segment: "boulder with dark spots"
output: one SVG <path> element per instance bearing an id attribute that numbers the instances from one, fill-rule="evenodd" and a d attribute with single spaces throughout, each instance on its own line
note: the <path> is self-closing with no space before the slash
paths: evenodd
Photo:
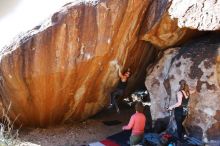
<path id="1" fill-rule="evenodd" d="M 216 118 L 219 116 L 220 104 L 220 84 L 219 80 L 220 76 L 219 71 L 219 64 L 220 64 L 218 60 L 219 56 L 220 45 L 219 34 L 212 35 L 205 35 L 189 42 L 178 48 L 171 48 L 165 51 L 162 58 L 158 62 L 153 68 L 148 68 L 148 74 L 146 78 L 146 87 L 150 90 L 151 94 L 152 106 L 151 105 L 152 117 L 154 119 L 165 118 L 168 114 L 165 109 L 176 102 L 176 93 L 179 88 L 179 82 L 181 79 L 185 79 L 189 85 L 191 90 L 194 91 L 191 95 L 190 100 L 190 112 L 189 116 L 186 121 L 187 127 L 199 127 L 200 130 L 191 130 L 192 134 L 199 136 L 205 140 L 215 140 L 220 138 L 219 130 L 219 118 Z"/>

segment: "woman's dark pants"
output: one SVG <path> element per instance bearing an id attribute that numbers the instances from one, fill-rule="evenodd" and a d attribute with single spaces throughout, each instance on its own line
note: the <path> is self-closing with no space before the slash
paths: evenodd
<path id="1" fill-rule="evenodd" d="M 177 128 L 178 138 L 182 139 L 183 135 L 183 132 L 185 132 L 185 130 L 182 124 L 186 117 L 187 116 L 183 115 L 183 108 L 181 107 L 177 107 L 179 108 L 175 108 L 174 115 L 175 113 L 175 118 L 177 126 Z"/>
<path id="2" fill-rule="evenodd" d="M 110 101 L 112 105 L 116 107 L 116 111 L 119 112 L 119 108 L 117 103 L 117 99 L 116 98 L 123 95 L 123 90 L 119 89 L 114 90 L 111 94 L 111 100 Z"/>

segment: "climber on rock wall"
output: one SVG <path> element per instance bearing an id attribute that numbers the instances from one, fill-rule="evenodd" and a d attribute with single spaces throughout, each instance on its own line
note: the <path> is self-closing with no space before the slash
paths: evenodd
<path id="1" fill-rule="evenodd" d="M 116 66 L 118 69 L 118 74 L 120 78 L 119 82 L 116 88 L 113 92 L 111 92 L 110 104 L 108 108 L 112 108 L 114 105 L 116 108 L 117 113 L 121 113 L 120 112 L 117 102 L 117 97 L 121 96 L 123 95 L 127 85 L 127 82 L 131 74 L 130 68 L 128 68 L 122 75 L 122 73 L 119 66 L 118 65 Z"/>

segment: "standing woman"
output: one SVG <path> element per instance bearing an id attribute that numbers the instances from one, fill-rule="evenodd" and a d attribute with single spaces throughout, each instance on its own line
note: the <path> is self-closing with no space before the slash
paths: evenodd
<path id="1" fill-rule="evenodd" d="M 185 80 L 181 80 L 179 83 L 180 87 L 179 91 L 177 93 L 177 103 L 176 103 L 168 108 L 170 110 L 175 109 L 174 112 L 176 122 L 177 126 L 177 130 L 178 136 L 181 140 L 183 136 L 182 133 L 185 130 L 182 124 L 184 121 L 187 115 L 188 109 L 187 109 L 190 96 L 189 86 L 188 85 Z"/>

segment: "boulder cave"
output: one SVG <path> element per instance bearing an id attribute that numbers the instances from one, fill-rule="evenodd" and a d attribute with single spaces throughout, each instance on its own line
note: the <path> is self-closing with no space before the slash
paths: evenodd
<path id="1" fill-rule="evenodd" d="M 150 92 L 152 105 L 151 110 L 153 120 L 167 117 L 164 107 L 169 96 L 174 103 L 179 80 L 185 79 L 195 91 L 192 95 L 190 102 L 190 114 L 186 121 L 187 126 L 191 132 L 207 141 L 220 140 L 220 80 L 219 76 L 220 70 L 220 0 L 211 1 L 205 0 L 171 0 L 99 0 L 94 3 L 87 1 L 79 1 L 68 3 L 41 24 L 23 34 L 19 34 L 11 43 L 0 50 L 0 88 L 1 110 L 6 110 L 10 107 L 9 116 L 12 120 L 17 118 L 16 123 L 24 126 L 43 127 L 60 124 L 70 120 L 80 121 L 89 118 L 103 109 L 108 103 L 109 94 L 117 83 L 118 79 L 116 65 L 118 65 L 124 70 L 129 67 L 133 71 L 126 93 L 130 94 L 138 86 L 144 82 Z M 165 82 L 169 84 L 169 89 L 164 86 Z"/>

